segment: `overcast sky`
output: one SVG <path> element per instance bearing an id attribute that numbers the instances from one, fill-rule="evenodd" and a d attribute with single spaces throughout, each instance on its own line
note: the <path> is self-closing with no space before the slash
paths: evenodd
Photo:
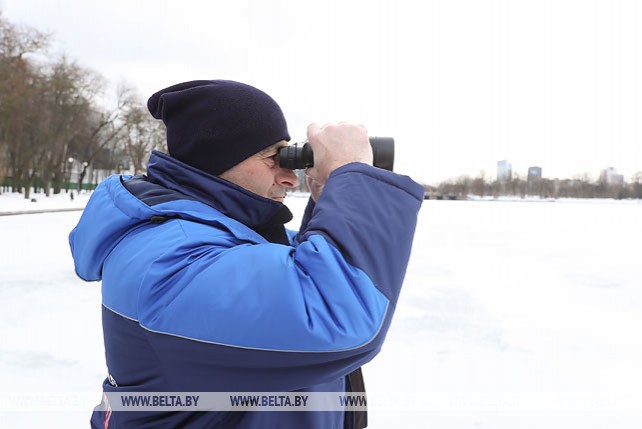
<path id="1" fill-rule="evenodd" d="M 585 172 L 596 177 L 603 168 L 613 166 L 628 178 L 642 167 L 642 0 L 441 0 L 437 1 L 263 0 L 114 0 L 98 2 L 83 0 L 0 0 L 0 9 L 11 22 L 29 25 L 54 34 L 55 50 L 104 75 L 113 85 L 122 79 L 137 88 L 144 99 L 161 88 L 186 80 L 223 78 L 247 82 L 273 95 L 287 116 L 291 135 L 296 140 L 304 140 L 307 123 L 346 120 L 364 123 L 373 135 L 388 135 L 396 138 L 396 170 L 428 183 L 464 174 L 496 176 L 496 161 L 508 158 L 517 174 L 524 176 L 529 165 L 541 166 L 545 177 L 572 177 Z"/>

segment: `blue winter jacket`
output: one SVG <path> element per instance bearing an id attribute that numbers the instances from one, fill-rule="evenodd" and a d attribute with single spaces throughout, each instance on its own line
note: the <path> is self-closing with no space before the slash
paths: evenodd
<path id="1" fill-rule="evenodd" d="M 355 162 L 333 171 L 318 202 L 309 204 L 298 234 L 290 232 L 279 241 L 273 237 L 291 215 L 283 204 L 256 195 L 222 179 L 211 176 L 159 152 L 152 153 L 146 176 L 111 176 L 96 189 L 70 239 L 76 272 L 84 281 L 102 281 L 104 339 L 109 376 L 102 385 L 105 392 L 226 392 L 351 391 L 345 376 L 372 359 L 381 348 L 393 314 L 407 266 L 418 213 L 424 189 L 407 177 Z M 105 403 L 92 414 L 93 428 L 338 428 L 350 427 L 349 418 L 341 412 L 111 412 Z"/>

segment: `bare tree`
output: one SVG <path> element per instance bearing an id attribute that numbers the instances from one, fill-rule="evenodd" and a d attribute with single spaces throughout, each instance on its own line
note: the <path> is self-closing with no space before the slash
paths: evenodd
<path id="1" fill-rule="evenodd" d="M 485 171 L 480 171 L 480 177 L 473 179 L 470 189 L 468 192 L 474 195 L 479 195 L 477 196 L 484 197 L 487 193 L 487 184 L 485 178 Z"/>
<path id="2" fill-rule="evenodd" d="M 135 94 L 130 87 L 122 86 L 118 86 L 116 101 L 114 108 L 94 111 L 91 117 L 93 124 L 88 139 L 82 147 L 78 148 L 76 154 L 76 158 L 80 160 L 82 164 L 82 169 L 79 175 L 78 182 L 78 191 L 80 192 L 89 167 L 101 153 L 110 145 L 114 147 L 119 135 L 126 125 L 124 118 L 132 107 L 136 102 Z"/>
<path id="3" fill-rule="evenodd" d="M 48 45 L 48 36 L 29 27 L 17 27 L 5 20 L 0 11 L 0 150 L 6 153 L 5 157 L 8 161 L 12 174 L 12 191 L 17 192 L 22 190 L 25 182 L 29 183 L 34 178 L 33 163 L 33 135 L 29 135 L 31 125 L 35 122 L 37 93 L 38 74 L 26 57 L 31 54 L 44 50 Z"/>
<path id="4" fill-rule="evenodd" d="M 166 146 L 165 131 L 164 125 L 159 121 L 155 120 L 141 103 L 133 103 L 132 107 L 128 111 L 125 116 L 124 144 L 125 150 L 131 162 L 134 174 L 142 174 L 145 170 L 145 162 L 152 150 L 165 150 Z"/>
<path id="5" fill-rule="evenodd" d="M 631 198 L 635 198 L 640 199 L 642 198 L 642 171 L 636 173 L 632 176 L 631 183 L 631 187 L 630 194 Z"/>
<path id="6" fill-rule="evenodd" d="M 70 145 L 77 141 L 77 138 L 85 133 L 90 124 L 87 120 L 95 93 L 95 75 L 88 70 L 82 68 L 63 57 L 52 65 L 46 76 L 46 87 L 43 91 L 42 106 L 47 115 L 43 115 L 41 127 L 43 131 L 40 147 L 42 151 L 40 167 L 44 188 L 47 196 L 53 184 L 54 193 L 59 193 L 64 177 Z"/>
<path id="7" fill-rule="evenodd" d="M 136 174 L 144 170 L 144 162 L 151 150 L 165 148 L 164 127 L 147 113 L 134 90 L 129 85 L 118 85 L 113 103 L 100 103 L 98 97 L 103 95 L 106 84 L 102 77 L 63 57 L 49 61 L 47 49 L 48 36 L 30 28 L 17 27 L 4 19 L 0 11 L 0 163 L 0 182 L 10 173 L 12 180 L 12 190 L 22 192 L 29 198 L 32 187 L 42 187 L 48 196 L 52 188 L 54 193 L 60 193 L 64 180 L 69 178 L 70 159 L 75 159 L 81 166 L 78 179 L 78 190 L 82 190 L 88 172 L 95 172 L 97 168 L 113 170 L 129 158 Z M 41 57 L 30 55 L 43 53 Z"/>

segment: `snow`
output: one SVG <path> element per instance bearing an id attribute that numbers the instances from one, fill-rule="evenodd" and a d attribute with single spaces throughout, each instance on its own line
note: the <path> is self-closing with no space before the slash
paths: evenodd
<path id="1" fill-rule="evenodd" d="M 74 191 L 72 200 L 71 196 L 71 192 L 67 194 L 64 190 L 61 194 L 46 197 L 44 193 L 31 194 L 29 199 L 25 199 L 23 195 L 18 193 L 8 193 L 0 194 L 0 213 L 22 211 L 58 210 L 61 209 L 76 209 L 81 210 L 86 204 L 91 194 L 88 192 L 84 191 L 79 194 Z"/>
<path id="2" fill-rule="evenodd" d="M 421 210 L 412 256 L 396 315 L 381 354 L 364 367 L 370 410 L 370 429 L 398 427 L 411 428 L 635 428 L 642 427 L 642 341 L 638 332 L 642 325 L 642 265 L 640 261 L 642 205 L 639 201 L 582 200 L 536 201 L 483 201 L 425 201 Z M 106 377 L 100 317 L 100 284 L 83 282 L 75 276 L 66 238 L 82 213 L 72 212 L 1 216 L 0 281 L 0 426 L 15 428 L 47 427 L 52 428 L 87 427 L 91 409 L 100 401 L 102 380 Z M 10 193 L 0 195 L 0 212 L 43 209 L 81 208 L 89 195 L 83 193 L 72 200 L 65 194 L 49 198 L 36 194 L 34 204 Z M 286 200 L 296 217 L 288 226 L 295 228 L 307 200 L 300 194 Z"/>

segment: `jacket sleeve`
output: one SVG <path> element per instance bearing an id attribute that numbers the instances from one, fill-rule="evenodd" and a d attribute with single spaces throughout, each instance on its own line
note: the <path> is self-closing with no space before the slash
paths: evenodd
<path id="1" fill-rule="evenodd" d="M 217 385 L 219 389 L 270 390 L 292 390 L 331 380 L 346 374 L 370 360 L 379 350 L 391 321 L 409 258 L 418 210 L 422 201 L 423 189 L 406 177 L 357 163 L 341 167 L 332 174 L 317 204 L 311 207 L 310 219 L 304 224 L 294 247 L 275 244 L 204 243 L 197 250 L 168 246 L 172 250 L 157 260 L 144 282 L 152 286 L 139 296 L 139 322 L 148 332 L 150 341 L 169 366 L 177 368 L 173 373 L 185 381 L 192 372 L 207 386 Z M 177 230 L 176 243 L 180 242 L 180 233 L 190 235 L 189 222 L 175 221 L 171 227 Z M 171 262 L 188 258 L 191 263 L 179 269 Z"/>

